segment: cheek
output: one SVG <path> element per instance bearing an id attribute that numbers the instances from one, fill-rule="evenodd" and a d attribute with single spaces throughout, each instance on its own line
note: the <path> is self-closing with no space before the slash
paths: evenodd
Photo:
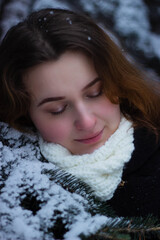
<path id="1" fill-rule="evenodd" d="M 39 132 L 43 139 L 49 142 L 60 143 L 69 138 L 69 136 L 71 132 L 70 122 L 66 121 L 56 120 L 52 117 L 50 118 L 46 118 L 42 116 L 37 118 L 32 118 L 33 123 L 34 121 L 35 126 Z"/>
<path id="2" fill-rule="evenodd" d="M 99 105 L 99 107 L 97 107 L 97 112 L 98 110 L 99 116 L 100 114 L 102 118 L 109 121 L 115 121 L 115 120 L 119 121 L 120 119 L 120 108 L 118 104 L 114 104 L 109 101 L 108 99 L 104 98 Z"/>
<path id="3" fill-rule="evenodd" d="M 43 126 L 40 130 L 39 128 L 40 133 L 45 140 L 49 142 L 60 143 L 60 144 L 67 139 L 69 139 L 70 134 L 71 130 L 70 132 L 70 126 L 69 128 L 68 124 L 64 123 L 64 120 L 61 124 L 61 122 L 56 123 L 52 123 L 48 124 L 45 126 Z"/>
<path id="4" fill-rule="evenodd" d="M 45 139 L 50 142 L 58 143 L 62 143 L 64 141 L 69 138 L 69 134 L 70 132 L 68 127 L 67 124 L 62 123 L 64 124 L 62 124 L 58 123 L 60 124 L 55 124 L 55 125 L 50 127 L 47 132 L 45 136 Z"/>

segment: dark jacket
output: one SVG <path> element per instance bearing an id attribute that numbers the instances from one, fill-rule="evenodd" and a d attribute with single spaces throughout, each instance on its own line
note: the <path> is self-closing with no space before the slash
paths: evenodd
<path id="1" fill-rule="evenodd" d="M 113 208 L 119 216 L 145 216 L 151 214 L 160 217 L 160 139 L 157 139 L 155 135 L 149 132 L 143 128 L 135 130 L 134 137 L 135 150 L 133 152 L 131 160 L 126 164 L 124 169 L 122 178 L 124 182 L 121 183 L 117 189 L 112 199 L 108 202 Z"/>

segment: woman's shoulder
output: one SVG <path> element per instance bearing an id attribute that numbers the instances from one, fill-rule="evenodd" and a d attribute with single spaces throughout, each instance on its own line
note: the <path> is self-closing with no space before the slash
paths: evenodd
<path id="1" fill-rule="evenodd" d="M 158 165 L 160 169 L 160 133 L 158 137 L 157 135 L 146 128 L 138 128 L 134 130 L 134 146 L 135 148 L 133 152 L 132 156 L 130 160 L 125 166 L 123 174 L 124 176 L 129 175 L 134 172 L 135 173 L 140 170 L 143 171 L 143 170 L 148 168 L 148 170 L 151 174 L 155 170 Z"/>
<path id="2" fill-rule="evenodd" d="M 160 200 L 160 140 L 152 133 L 144 128 L 140 129 L 136 129 L 134 133 L 134 142 L 135 148 L 130 161 L 125 165 L 122 178 L 124 184 L 120 184 L 110 202 L 109 202 L 119 216 L 145 216 L 151 214 L 160 217 L 160 208 L 159 204 Z"/>

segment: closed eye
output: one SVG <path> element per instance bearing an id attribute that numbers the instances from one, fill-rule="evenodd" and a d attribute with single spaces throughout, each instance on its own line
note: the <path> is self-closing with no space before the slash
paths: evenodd
<path id="1" fill-rule="evenodd" d="M 101 90 L 95 91 L 94 92 L 87 95 L 87 98 L 95 98 L 101 96 L 103 93 L 102 88 L 99 89 Z"/>
<path id="2" fill-rule="evenodd" d="M 67 106 L 67 103 L 64 107 L 59 110 L 55 111 L 51 111 L 52 116 L 53 115 L 57 115 L 61 114 L 66 110 Z"/>

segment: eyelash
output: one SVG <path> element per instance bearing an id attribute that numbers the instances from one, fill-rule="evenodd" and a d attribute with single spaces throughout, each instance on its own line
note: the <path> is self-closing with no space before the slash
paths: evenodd
<path id="1" fill-rule="evenodd" d="M 94 95 L 95 94 L 91 95 L 87 95 L 87 98 L 92 98 L 90 99 L 96 98 L 102 95 L 103 92 L 101 87 L 100 90 Z M 51 112 L 52 115 L 59 115 L 63 113 L 66 109 L 68 105 L 66 104 L 62 110 L 55 112 Z"/>
<path id="2" fill-rule="evenodd" d="M 52 115 L 57 115 L 62 114 L 65 110 L 67 106 L 68 105 L 65 105 L 62 110 L 55 112 L 51 112 Z"/>
<path id="3" fill-rule="evenodd" d="M 102 93 L 102 88 L 101 88 L 95 93 L 97 94 L 89 95 L 88 94 L 87 98 L 95 98 L 101 96 L 103 92 Z"/>

